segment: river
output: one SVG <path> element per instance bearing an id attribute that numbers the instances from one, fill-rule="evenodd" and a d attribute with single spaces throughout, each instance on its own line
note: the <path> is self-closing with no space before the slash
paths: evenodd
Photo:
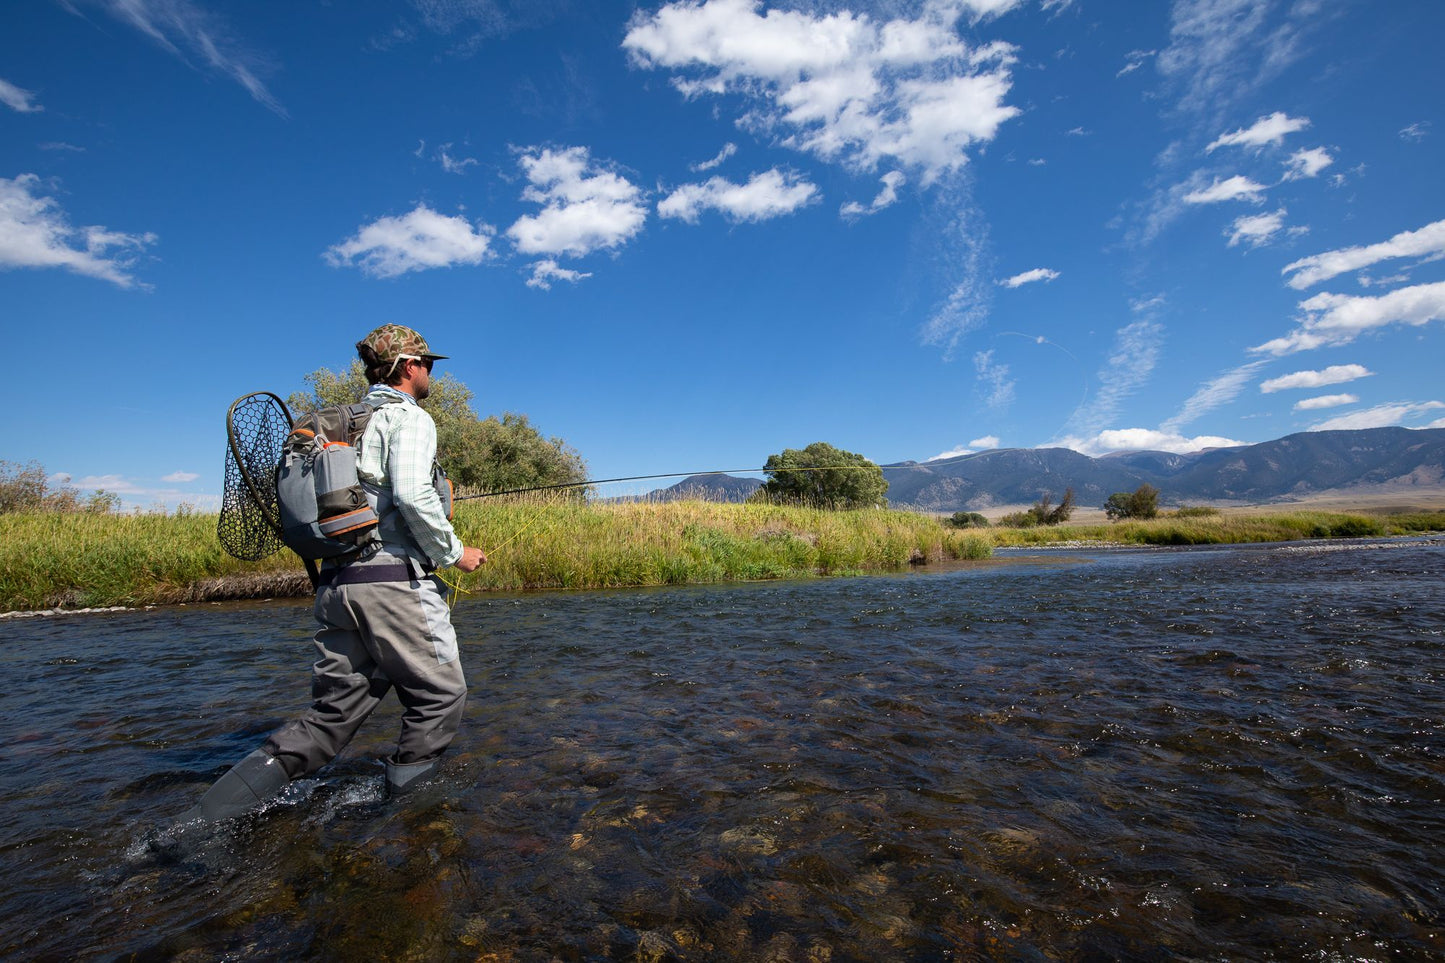
<path id="1" fill-rule="evenodd" d="M 1194 549 L 1003 553 L 994 561 L 908 575 L 631 591 L 464 596 L 454 610 L 471 691 L 464 723 L 439 780 L 404 800 L 385 800 L 381 764 L 399 720 L 392 698 L 337 761 L 260 812 L 208 831 L 168 829 L 216 776 L 307 703 L 310 606 L 292 602 L 211 605 L 0 621 L 0 916 L 3 959 L 634 960 L 1445 960 L 1445 540 L 1411 539 Z"/>

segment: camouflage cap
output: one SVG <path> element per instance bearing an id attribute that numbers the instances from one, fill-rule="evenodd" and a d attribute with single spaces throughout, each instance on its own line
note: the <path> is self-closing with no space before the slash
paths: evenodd
<path id="1" fill-rule="evenodd" d="M 364 347 L 370 349 L 378 361 L 394 361 L 400 357 L 407 356 L 422 358 L 441 359 L 448 357 L 431 351 L 427 343 L 418 332 L 413 329 L 393 323 L 388 323 L 376 328 L 355 346 L 360 354 Z"/>

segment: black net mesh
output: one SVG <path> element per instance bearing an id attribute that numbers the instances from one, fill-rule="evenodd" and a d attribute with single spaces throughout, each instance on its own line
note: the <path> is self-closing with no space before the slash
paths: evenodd
<path id="1" fill-rule="evenodd" d="M 236 400 L 228 414 L 228 436 L 223 497 L 217 532 L 222 546 L 227 553 L 238 559 L 254 561 L 268 557 L 283 547 L 275 480 L 284 442 L 293 425 L 289 413 L 279 398 L 267 392 L 258 392 Z"/>

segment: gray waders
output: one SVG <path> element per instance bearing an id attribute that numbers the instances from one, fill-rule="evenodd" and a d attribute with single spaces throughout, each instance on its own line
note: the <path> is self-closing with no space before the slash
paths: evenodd
<path id="1" fill-rule="evenodd" d="M 347 745 L 387 692 L 395 688 L 404 712 L 396 751 L 385 761 L 387 792 L 397 795 L 415 788 L 434 772 L 456 732 L 465 707 L 466 684 L 442 586 L 413 559 L 384 550 L 369 559 L 322 570 L 314 611 L 320 627 L 316 634 L 311 709 L 272 734 L 264 744 L 224 775 L 185 818 L 213 821 L 240 814 L 279 792 L 288 782 L 322 769 Z"/>

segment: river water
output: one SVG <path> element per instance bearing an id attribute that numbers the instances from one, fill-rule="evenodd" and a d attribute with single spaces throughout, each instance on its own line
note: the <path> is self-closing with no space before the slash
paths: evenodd
<path id="1" fill-rule="evenodd" d="M 399 718 L 390 699 L 337 762 L 258 813 L 208 831 L 167 829 L 216 776 L 307 702 L 310 614 L 305 603 L 219 605 L 0 621 L 0 956 L 7 959 L 640 960 L 1445 960 L 1445 540 L 1015 555 L 941 572 L 721 587 L 464 597 L 454 610 L 471 690 L 466 720 L 439 781 L 402 801 L 384 799 L 380 764 Z"/>

